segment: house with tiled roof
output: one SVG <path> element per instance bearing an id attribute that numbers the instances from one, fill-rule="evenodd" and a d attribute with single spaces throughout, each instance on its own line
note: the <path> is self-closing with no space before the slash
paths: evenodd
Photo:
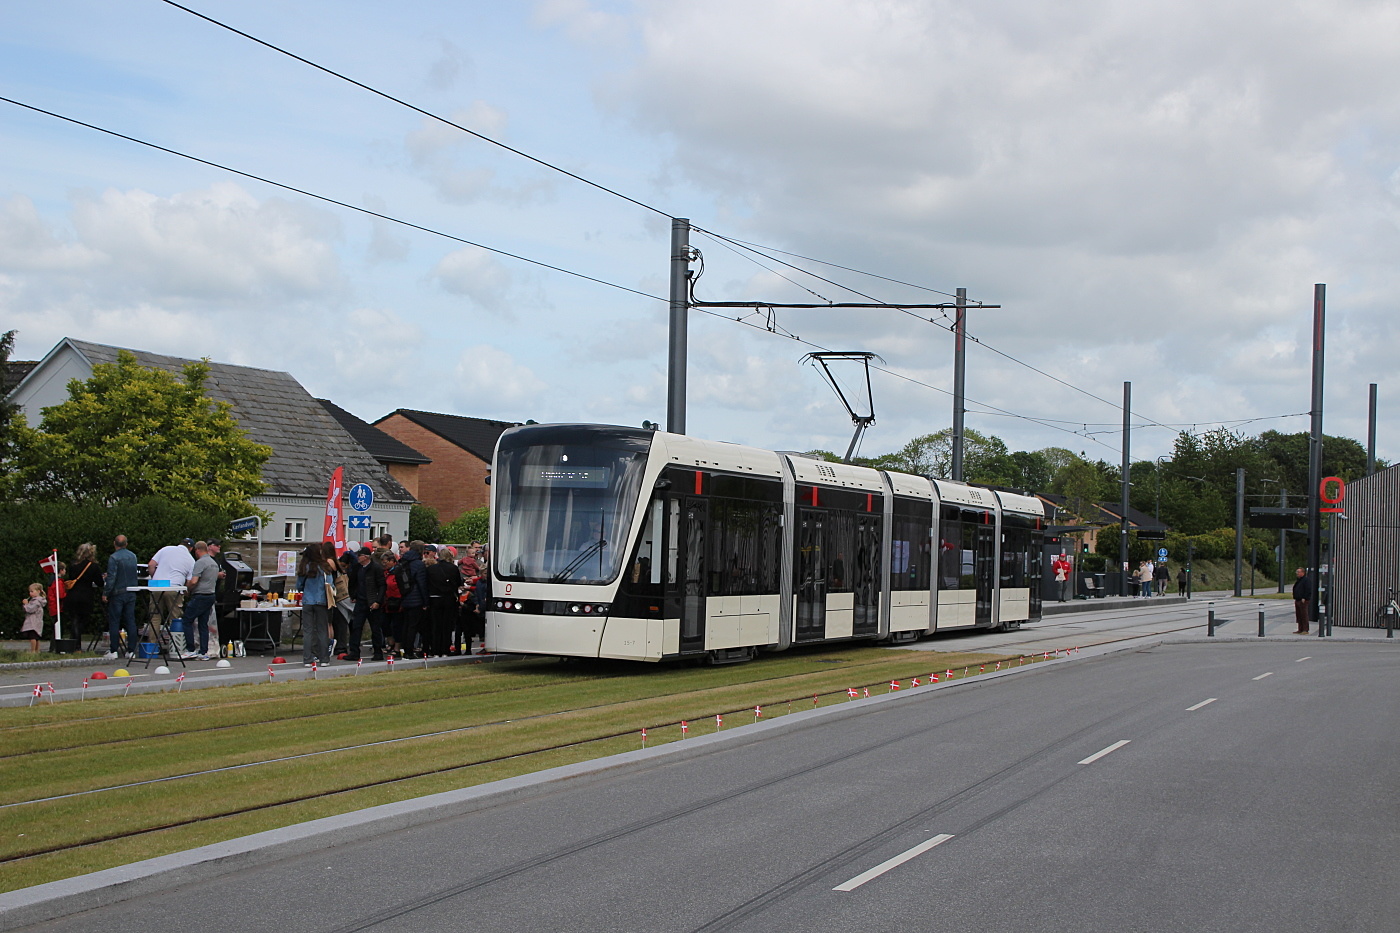
<path id="1" fill-rule="evenodd" d="M 325 398 L 318 401 L 341 425 L 363 447 L 411 494 L 417 499 L 419 492 L 419 470 L 421 466 L 431 463 L 431 459 Z"/>
<path id="2" fill-rule="evenodd" d="M 490 420 L 459 415 L 399 409 L 374 422 L 374 426 L 430 458 L 432 462 L 419 467 L 418 501 L 435 509 L 440 523 L 449 523 L 468 511 L 488 504 L 490 488 L 486 485 L 497 440 L 503 432 L 516 423 Z"/>
<path id="3" fill-rule="evenodd" d="M 407 535 L 409 509 L 415 497 L 289 373 L 210 361 L 204 390 L 211 399 L 230 403 L 232 415 L 252 440 L 270 446 L 273 452 L 261 469 L 266 491 L 250 501 L 274 516 L 263 530 L 264 566 L 275 562 L 277 550 L 300 550 L 305 542 L 320 540 L 328 484 L 335 467 L 344 467 L 344 489 L 363 482 L 374 492 L 370 529 L 349 533 L 351 541 L 385 533 L 401 538 Z M 65 337 L 18 384 L 10 394 L 32 425 L 42 421 L 42 409 L 66 401 L 69 381 L 90 379 L 95 365 L 115 363 L 121 348 Z M 139 364 L 180 374 L 188 359 L 129 349 Z M 242 548 L 245 558 L 252 558 L 251 548 Z M 354 515 L 347 501 L 342 512 Z"/>

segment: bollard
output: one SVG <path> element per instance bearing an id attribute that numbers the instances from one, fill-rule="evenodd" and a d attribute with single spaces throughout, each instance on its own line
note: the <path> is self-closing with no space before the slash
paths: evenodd
<path id="1" fill-rule="evenodd" d="M 1215 617 L 1214 602 L 1212 601 L 1208 603 L 1208 629 L 1207 633 L 1208 637 L 1214 637 L 1215 633 Z"/>
<path id="2" fill-rule="evenodd" d="M 1388 608 L 1386 613 L 1387 619 L 1387 638 L 1394 638 L 1395 611 L 1393 605 Z"/>
<path id="3" fill-rule="evenodd" d="M 1258 604 L 1258 637 L 1265 637 L 1265 606 L 1262 602 Z"/>

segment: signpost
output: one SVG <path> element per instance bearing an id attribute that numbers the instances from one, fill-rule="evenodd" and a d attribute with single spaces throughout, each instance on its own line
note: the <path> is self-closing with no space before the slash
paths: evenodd
<path id="1" fill-rule="evenodd" d="M 367 484 L 359 483 L 350 488 L 349 497 L 351 508 L 357 512 L 368 512 L 373 505 L 374 497 L 373 491 Z M 368 525 L 358 526 L 351 523 L 350 527 L 368 527 Z"/>
<path id="2" fill-rule="evenodd" d="M 367 514 L 355 514 L 347 517 L 349 529 L 365 529 L 367 530 L 371 528 L 371 516 Z"/>
<path id="3" fill-rule="evenodd" d="M 263 573 L 262 562 L 262 518 L 255 515 L 237 519 L 231 522 L 229 528 L 229 535 L 244 535 L 256 529 L 258 546 L 258 574 Z"/>

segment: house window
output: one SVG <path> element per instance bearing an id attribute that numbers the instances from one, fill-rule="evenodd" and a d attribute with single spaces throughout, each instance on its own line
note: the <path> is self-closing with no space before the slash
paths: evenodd
<path id="1" fill-rule="evenodd" d="M 306 520 L 287 520 L 284 525 L 284 540 L 290 542 L 300 542 L 305 540 L 305 534 Z"/>
<path id="2" fill-rule="evenodd" d="M 390 534 L 388 522 L 373 522 L 371 532 L 371 540 L 375 540 L 382 536 Z"/>

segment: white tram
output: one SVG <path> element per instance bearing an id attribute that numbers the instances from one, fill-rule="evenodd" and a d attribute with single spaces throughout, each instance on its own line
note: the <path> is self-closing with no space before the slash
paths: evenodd
<path id="1" fill-rule="evenodd" d="M 856 640 L 911 641 L 925 634 L 971 628 L 1009 629 L 1040 618 L 1042 504 L 1035 498 L 959 483 L 841 464 L 663 432 L 599 425 L 533 425 L 509 429 L 499 439 L 492 475 L 492 603 L 487 615 L 487 645 L 499 652 L 654 661 L 698 656 L 720 661 L 745 660 L 762 648 L 781 651 L 795 644 Z"/>

